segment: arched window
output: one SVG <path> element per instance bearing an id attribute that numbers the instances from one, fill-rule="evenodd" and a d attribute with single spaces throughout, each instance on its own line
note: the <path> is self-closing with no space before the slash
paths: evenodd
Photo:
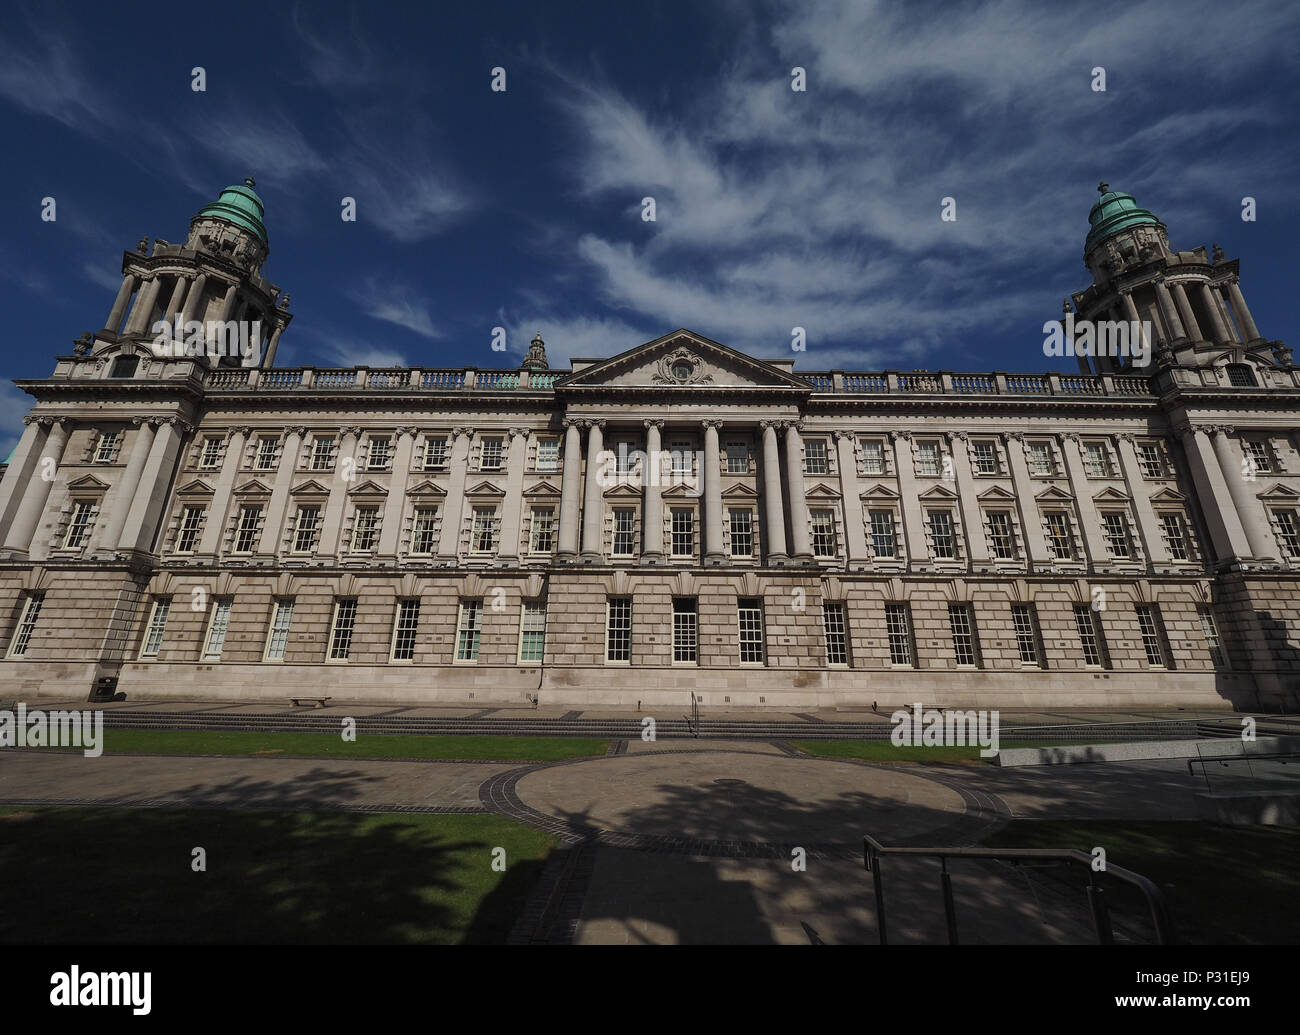
<path id="1" fill-rule="evenodd" d="M 1251 367 L 1245 364 L 1229 364 L 1227 368 L 1230 384 L 1235 387 L 1257 387 L 1258 383 Z"/>
<path id="2" fill-rule="evenodd" d="M 113 378 L 129 378 L 134 377 L 138 369 L 139 357 L 134 355 L 122 355 L 115 359 L 109 376 Z"/>

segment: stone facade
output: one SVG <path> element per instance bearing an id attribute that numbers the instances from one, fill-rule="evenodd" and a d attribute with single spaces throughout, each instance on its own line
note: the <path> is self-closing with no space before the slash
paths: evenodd
<path id="1" fill-rule="evenodd" d="M 1124 356 L 1081 357 L 1079 374 L 796 371 L 794 360 L 760 360 L 684 329 L 616 355 L 549 370 L 539 336 L 520 370 L 275 368 L 289 300 L 258 273 L 268 250 L 251 182 L 196 216 L 187 246 L 142 246 L 123 258 L 124 283 L 103 330 L 83 337 L 47 379 L 18 382 L 36 401 L 0 485 L 0 697 L 81 694 L 106 677 L 131 698 L 328 696 L 350 700 L 677 708 L 696 694 L 706 707 L 896 706 L 1297 708 L 1300 702 L 1300 373 L 1283 345 L 1261 339 L 1239 290 L 1236 261 L 1170 249 L 1164 227 L 1122 193 L 1102 194 L 1085 258 L 1095 282 L 1066 305 L 1080 321 L 1133 315 L 1153 326 L 1154 365 L 1140 368 Z M 154 326 L 195 315 L 265 321 L 271 345 L 248 356 L 159 350 Z"/>

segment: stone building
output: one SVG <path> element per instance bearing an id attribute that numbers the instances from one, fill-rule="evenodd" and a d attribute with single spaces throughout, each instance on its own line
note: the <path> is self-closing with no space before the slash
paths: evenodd
<path id="1" fill-rule="evenodd" d="M 609 357 L 551 370 L 539 336 L 519 369 L 322 369 L 273 366 L 290 299 L 259 274 L 269 248 L 260 199 L 248 180 L 196 215 L 185 245 L 143 241 L 123 258 L 123 283 L 102 330 L 81 337 L 48 378 L 18 382 L 35 400 L 0 487 L 0 697 L 82 694 L 106 678 L 129 697 L 275 698 L 307 693 L 341 699 L 682 707 L 694 692 L 705 707 L 963 705 L 972 707 L 1300 707 L 1300 377 L 1287 348 L 1261 337 L 1239 288 L 1237 260 L 1171 248 L 1163 225 L 1125 193 L 1105 191 L 1092 208 L 1084 258 L 1094 282 L 1067 302 L 1068 322 L 1132 321 L 1150 325 L 1150 366 L 1125 355 L 1080 355 L 1077 374 L 795 371 L 795 360 L 761 360 L 683 329 Z M 260 324 L 250 349 L 212 348 L 226 322 Z M 158 321 L 203 333 L 197 347 L 158 347 Z"/>

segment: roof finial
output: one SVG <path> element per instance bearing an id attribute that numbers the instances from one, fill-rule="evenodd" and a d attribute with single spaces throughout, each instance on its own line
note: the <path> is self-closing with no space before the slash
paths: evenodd
<path id="1" fill-rule="evenodd" d="M 1109 190 L 1109 185 L 1106 181 L 1101 181 L 1098 185 L 1098 192 L 1104 194 Z"/>
<path id="2" fill-rule="evenodd" d="M 254 177 L 250 176 L 245 178 L 244 185 L 250 188 L 254 188 L 256 184 Z"/>

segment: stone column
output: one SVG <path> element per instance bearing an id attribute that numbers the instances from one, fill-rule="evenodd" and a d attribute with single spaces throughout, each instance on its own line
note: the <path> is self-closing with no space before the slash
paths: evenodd
<path id="1" fill-rule="evenodd" d="M 21 499 L 16 508 L 13 521 L 4 537 L 3 549 L 12 553 L 24 554 L 29 551 L 57 475 L 70 430 L 70 422 L 65 418 L 38 417 L 45 431 L 40 450 L 29 476 L 22 484 Z M 47 479 L 44 475 L 47 470 L 51 476 Z"/>
<path id="2" fill-rule="evenodd" d="M 29 415 L 23 418 L 25 429 L 12 454 L 0 485 L 0 530 L 11 527 L 12 520 L 23 499 L 40 458 L 43 445 L 47 436 L 47 426 L 38 418 Z"/>
<path id="3" fill-rule="evenodd" d="M 125 334 L 141 334 L 148 330 L 153 309 L 160 291 L 161 281 L 157 276 L 146 281 L 138 293 L 135 304 L 126 326 Z"/>
<path id="4" fill-rule="evenodd" d="M 286 429 L 286 437 L 282 448 L 270 499 L 268 505 L 257 555 L 278 556 L 282 546 L 283 525 L 288 506 L 293 477 L 297 466 L 301 445 L 307 433 L 306 426 L 294 426 Z"/>
<path id="5" fill-rule="evenodd" d="M 1230 281 L 1227 286 L 1232 309 L 1247 341 L 1252 342 L 1263 340 L 1247 306 L 1237 281 Z"/>
<path id="6" fill-rule="evenodd" d="M 839 428 L 833 433 L 836 443 L 841 492 L 844 514 L 846 549 L 849 563 L 869 561 L 870 557 L 867 545 L 855 448 L 855 433 Z"/>
<path id="7" fill-rule="evenodd" d="M 1137 456 L 1134 435 L 1126 433 L 1118 436 L 1118 449 L 1121 471 L 1134 504 L 1138 525 L 1139 538 L 1148 563 L 1168 563 L 1170 559 L 1158 521 L 1148 493 Z"/>
<path id="8" fill-rule="evenodd" d="M 763 441 L 764 517 L 764 530 L 767 548 L 767 563 L 784 564 L 788 559 L 777 437 L 777 422 L 764 421 L 760 423 Z"/>
<path id="9" fill-rule="evenodd" d="M 897 472 L 900 498 L 900 507 L 906 544 L 906 555 L 909 565 L 929 560 L 929 551 L 924 529 L 915 479 L 913 456 L 910 440 L 912 434 L 907 431 L 890 431 L 895 450 L 895 467 Z"/>
<path id="10" fill-rule="evenodd" d="M 1235 343 L 1241 341 L 1241 335 L 1233 322 L 1231 312 L 1228 306 L 1223 285 L 1214 285 L 1211 293 L 1230 341 Z"/>
<path id="11" fill-rule="evenodd" d="M 472 428 L 458 427 L 451 432 L 451 447 L 448 466 L 449 470 L 448 492 L 445 499 L 438 553 L 439 560 L 455 562 L 458 556 L 460 534 L 464 511 L 465 490 L 468 472 L 468 460 Z"/>
<path id="12" fill-rule="evenodd" d="M 119 549 L 144 553 L 151 551 L 169 495 L 183 436 L 193 429 L 177 417 L 152 418 L 156 429 L 136 493 L 130 506 L 119 542 Z"/>
<path id="13" fill-rule="evenodd" d="M 192 282 L 182 310 L 182 320 L 184 324 L 196 319 L 197 313 L 207 282 L 207 274 L 199 274 L 197 278 Z"/>
<path id="14" fill-rule="evenodd" d="M 138 284 L 138 278 L 133 274 L 127 274 L 124 279 L 114 302 L 106 323 L 104 329 L 111 332 L 115 335 L 120 332 L 124 315 L 131 298 Z"/>
<path id="15" fill-rule="evenodd" d="M 1034 483 L 1028 469 L 1022 431 L 1007 434 L 1007 453 L 1018 504 L 1021 525 L 1029 558 L 1035 569 L 1049 566 L 1054 559 L 1048 546 L 1042 518 L 1033 489 Z"/>
<path id="16" fill-rule="evenodd" d="M 205 522 L 197 553 L 209 557 L 215 557 L 219 551 L 226 515 L 230 505 L 234 483 L 242 464 L 244 447 L 251 429 L 245 425 L 232 428 L 227 442 L 223 463 L 215 484 L 209 513 Z"/>
<path id="17" fill-rule="evenodd" d="M 646 457 L 643 480 L 644 508 L 642 526 L 643 541 L 642 560 L 660 560 L 663 555 L 663 503 L 662 499 L 661 432 L 664 422 L 660 420 L 644 420 L 643 424 L 646 430 Z"/>
<path id="18" fill-rule="evenodd" d="M 506 494 L 502 503 L 501 540 L 497 556 L 499 560 L 516 561 L 519 554 L 523 496 L 523 488 L 529 430 L 523 427 L 509 428 L 510 441 L 506 472 Z"/>
<path id="19" fill-rule="evenodd" d="M 792 421 L 785 426 L 785 439 L 787 482 L 787 493 L 790 509 L 790 538 L 792 558 L 798 562 L 810 563 L 812 559 L 807 502 L 805 493 L 800 426 L 799 421 Z"/>
<path id="20" fill-rule="evenodd" d="M 278 325 L 274 330 L 261 365 L 267 369 L 273 366 L 279 340 L 284 328 Z"/>
<path id="21" fill-rule="evenodd" d="M 1203 306 L 1207 311 L 1210 319 L 1213 344 L 1224 344 L 1231 340 L 1222 316 L 1217 299 L 1209 282 L 1201 281 L 1198 286 Z"/>
<path id="22" fill-rule="evenodd" d="M 600 454 L 603 450 L 603 420 L 589 421 L 585 486 L 582 507 L 582 557 L 587 560 L 599 560 L 602 556 L 602 542 L 603 498 L 600 481 L 601 460 Z"/>
<path id="23" fill-rule="evenodd" d="M 1110 556 L 1102 531 L 1100 517 L 1093 500 L 1081 454 L 1080 437 L 1078 433 L 1067 433 L 1062 436 L 1063 442 L 1063 452 L 1068 479 L 1074 496 L 1082 529 L 1082 533 L 1090 568 L 1109 560 Z"/>
<path id="24" fill-rule="evenodd" d="M 1212 435 L 1212 446 L 1229 493 L 1247 539 L 1253 559 L 1276 564 L 1280 560 L 1274 538 L 1270 529 L 1263 505 L 1254 494 L 1251 486 L 1259 484 L 1247 481 L 1244 475 L 1242 457 L 1234 450 L 1230 434 L 1235 429 L 1225 426 L 1208 428 Z"/>
<path id="25" fill-rule="evenodd" d="M 581 428 L 585 422 L 572 418 L 565 418 L 566 433 L 563 458 L 562 481 L 557 559 L 572 560 L 577 556 L 581 486 Z"/>
<path id="26" fill-rule="evenodd" d="M 172 322 L 179 311 L 183 303 L 188 282 L 182 276 L 177 276 L 169 301 L 164 314 L 165 321 Z"/>
<path id="27" fill-rule="evenodd" d="M 1210 428 L 1192 426 L 1183 424 L 1176 429 L 1185 451 L 1196 490 L 1196 495 L 1209 530 L 1217 558 L 1221 562 L 1246 559 L 1251 556 L 1252 551 L 1237 510 L 1234 504 L 1220 464 L 1209 441 Z"/>
<path id="28" fill-rule="evenodd" d="M 1195 341 L 1204 341 L 1203 335 L 1187 296 L 1184 284 L 1180 281 L 1176 281 L 1170 284 L 1171 293 L 1179 313 L 1187 335 Z"/>
<path id="29" fill-rule="evenodd" d="M 1171 341 L 1181 339 L 1187 336 L 1173 302 L 1169 289 L 1163 281 L 1158 280 L 1154 283 L 1158 306 L 1168 332 L 1167 340 Z"/>
<path id="30" fill-rule="evenodd" d="M 112 507 L 108 509 L 95 535 L 91 549 L 116 550 L 129 511 L 135 498 L 155 434 L 155 425 L 144 418 L 135 417 L 131 420 L 136 427 L 134 440 L 126 467 L 114 489 Z"/>
<path id="31" fill-rule="evenodd" d="M 976 494 L 976 487 L 967 445 L 968 436 L 967 432 L 952 432 L 951 441 L 960 508 L 966 535 L 967 555 L 971 563 L 989 564 L 991 556 L 983 525 L 983 516 Z"/>
<path id="32" fill-rule="evenodd" d="M 706 419 L 703 423 L 705 444 L 704 455 L 704 469 L 702 473 L 704 514 L 704 559 L 706 563 L 721 564 L 725 559 L 723 548 L 722 508 L 719 433 L 721 421 Z"/>

